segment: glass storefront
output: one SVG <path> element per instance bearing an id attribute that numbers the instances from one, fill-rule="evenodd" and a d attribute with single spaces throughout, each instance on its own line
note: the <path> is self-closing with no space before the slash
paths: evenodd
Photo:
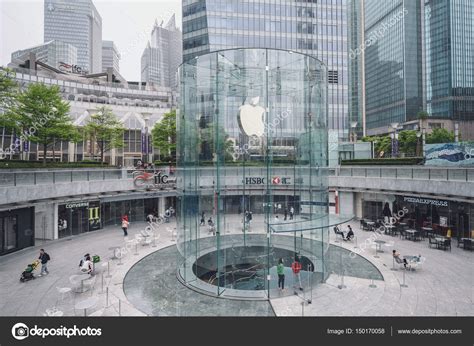
<path id="1" fill-rule="evenodd" d="M 61 238 L 92 231 L 102 228 L 100 201 L 73 201 L 58 206 L 58 237 Z"/>
<path id="2" fill-rule="evenodd" d="M 0 212 L 0 255 L 6 254 L 15 251 L 34 245 L 34 208 L 22 208 L 20 209 Z"/>
<path id="3" fill-rule="evenodd" d="M 184 63 L 180 68 L 181 100 L 177 121 L 179 143 L 177 148 L 178 176 L 177 182 L 178 248 L 180 255 L 178 277 L 185 284 L 217 296 L 256 299 L 267 299 L 277 294 L 278 282 L 276 267 L 281 257 L 287 272 L 296 257 L 302 267 L 301 276 L 305 286 L 325 279 L 328 275 L 325 260 L 329 240 L 327 164 L 327 75 L 325 66 L 315 58 L 289 51 L 265 49 L 236 49 L 213 52 Z"/>

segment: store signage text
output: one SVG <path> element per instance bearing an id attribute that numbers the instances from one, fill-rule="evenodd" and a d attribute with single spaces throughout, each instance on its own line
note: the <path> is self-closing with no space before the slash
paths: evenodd
<path id="1" fill-rule="evenodd" d="M 273 185 L 290 185 L 291 183 L 291 177 L 280 177 L 276 176 L 271 178 L 271 182 L 269 182 Z M 266 178 L 258 177 L 246 177 L 244 181 L 246 185 L 261 185 L 266 183 Z"/>
<path id="2" fill-rule="evenodd" d="M 418 204 L 434 205 L 435 206 L 448 207 L 448 201 L 431 199 L 422 198 L 414 197 L 404 197 L 404 201 L 406 202 Z"/>
<path id="3" fill-rule="evenodd" d="M 87 207 L 89 206 L 89 202 L 73 202 L 65 205 L 65 208 L 68 209 L 80 208 Z"/>
<path id="4" fill-rule="evenodd" d="M 61 71 L 70 73 L 75 74 L 80 74 L 82 75 L 87 74 L 87 71 L 85 70 L 80 66 L 76 65 L 68 64 L 64 62 L 59 62 L 59 68 Z"/>

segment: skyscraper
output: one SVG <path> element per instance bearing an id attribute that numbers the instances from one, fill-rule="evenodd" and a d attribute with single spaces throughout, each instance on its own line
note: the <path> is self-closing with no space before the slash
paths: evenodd
<path id="1" fill-rule="evenodd" d="M 152 31 L 151 38 L 141 57 L 141 82 L 153 83 L 159 86 L 177 89 L 177 70 L 182 61 L 182 37 L 181 32 L 176 26 L 174 14 L 163 28 L 163 21 L 159 26 L 156 21 Z"/>
<path id="2" fill-rule="evenodd" d="M 364 45 L 359 49 L 365 53 L 365 87 L 366 109 L 366 126 L 368 135 L 387 133 L 387 127 L 393 123 L 403 123 L 407 121 L 417 119 L 417 115 L 423 108 L 423 75 L 421 9 L 421 2 L 412 0 L 395 0 L 388 2 L 382 2 L 378 0 L 365 0 L 364 20 L 365 40 Z"/>
<path id="3" fill-rule="evenodd" d="M 349 58 L 348 62 L 349 78 L 349 126 L 355 135 L 354 139 L 360 138 L 365 135 L 365 93 L 364 64 L 364 56 L 363 52 L 360 48 L 365 40 L 364 23 L 364 0 L 349 0 L 348 5 L 348 44 Z"/>
<path id="4" fill-rule="evenodd" d="M 70 44 L 77 48 L 77 64 L 82 68 L 92 73 L 102 72 L 102 19 L 91 0 L 44 0 L 44 42 L 56 40 Z"/>
<path id="5" fill-rule="evenodd" d="M 426 78 L 426 91 L 427 111 L 431 117 L 449 119 L 460 121 L 474 120 L 474 3 L 469 0 L 425 0 L 425 11 L 424 15 L 425 23 Z"/>
<path id="6" fill-rule="evenodd" d="M 346 0 L 299 1 L 289 0 L 235 0 L 231 1 L 209 0 L 183 0 L 183 59 L 188 60 L 208 52 L 222 49 L 243 47 L 258 48 L 271 48 L 292 50 L 312 55 L 326 64 L 328 71 L 328 127 L 339 131 L 339 137 L 348 136 L 348 89 Z"/>
<path id="7" fill-rule="evenodd" d="M 113 41 L 109 41 L 106 40 L 102 41 L 102 71 L 106 71 L 109 67 L 113 68 L 114 70 L 118 72 L 120 71 L 119 66 L 120 54 L 118 50 Z"/>

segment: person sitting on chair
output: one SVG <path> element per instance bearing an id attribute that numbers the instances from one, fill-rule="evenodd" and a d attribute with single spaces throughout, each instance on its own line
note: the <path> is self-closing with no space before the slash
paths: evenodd
<path id="1" fill-rule="evenodd" d="M 341 235 L 342 238 L 345 239 L 344 232 L 340 230 L 338 226 L 336 226 L 333 228 L 335 233 L 337 234 L 335 235 Z"/>
<path id="2" fill-rule="evenodd" d="M 346 226 L 348 227 L 348 231 L 345 239 L 344 240 L 348 241 L 353 239 L 354 237 L 354 233 L 350 225 Z M 344 239 L 344 236 L 343 237 Z"/>
<path id="3" fill-rule="evenodd" d="M 403 264 L 406 269 L 408 264 L 408 263 L 406 259 L 404 258 L 400 258 L 400 253 L 394 249 L 392 252 L 393 257 L 394 257 L 396 262 L 400 264 L 404 263 Z"/>

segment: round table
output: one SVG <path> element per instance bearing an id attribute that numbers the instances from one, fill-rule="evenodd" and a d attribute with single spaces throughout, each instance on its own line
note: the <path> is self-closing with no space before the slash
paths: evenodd
<path id="1" fill-rule="evenodd" d="M 74 286 L 78 286 L 79 282 L 80 284 L 80 293 L 83 293 L 84 291 L 84 280 L 86 280 L 90 278 L 91 277 L 87 274 L 84 274 L 80 275 L 74 275 L 70 276 L 69 280 Z"/>
<path id="2" fill-rule="evenodd" d="M 386 243 L 386 241 L 382 240 L 375 240 L 374 242 L 376 245 L 376 252 L 383 252 L 381 253 L 385 252 L 382 250 L 382 245 Z"/>
<path id="3" fill-rule="evenodd" d="M 79 310 L 83 309 L 84 311 L 84 316 L 87 316 L 87 309 L 89 309 L 95 306 L 98 302 L 98 297 L 91 297 L 76 303 L 75 308 L 75 309 Z"/>

